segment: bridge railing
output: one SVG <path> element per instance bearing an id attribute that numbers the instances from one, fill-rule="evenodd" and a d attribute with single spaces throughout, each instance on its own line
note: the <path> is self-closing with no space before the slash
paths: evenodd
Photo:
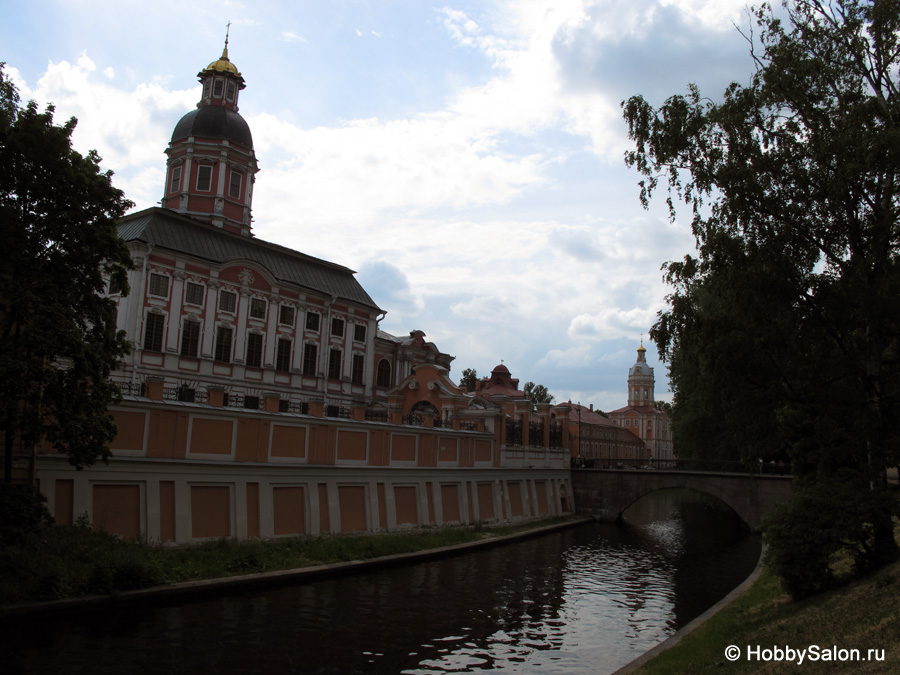
<path id="1" fill-rule="evenodd" d="M 694 471 L 724 473 L 737 473 L 779 475 L 791 475 L 790 465 L 772 463 L 755 463 L 749 467 L 745 462 L 736 461 L 714 460 L 675 459 L 667 460 L 651 459 L 619 458 L 611 457 L 584 459 L 580 462 L 576 459 L 572 459 L 572 468 L 618 469 L 625 470 L 659 470 Z"/>

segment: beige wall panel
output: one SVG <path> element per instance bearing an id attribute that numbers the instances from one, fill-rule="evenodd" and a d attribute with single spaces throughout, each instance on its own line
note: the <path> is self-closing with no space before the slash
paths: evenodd
<path id="1" fill-rule="evenodd" d="M 365 486 L 339 486 L 338 488 L 341 517 L 341 532 L 354 532 L 365 531 L 367 528 Z"/>
<path id="2" fill-rule="evenodd" d="M 94 484 L 93 489 L 93 526 L 95 530 L 101 530 L 126 537 L 139 537 L 141 533 L 140 500 L 140 485 L 114 485 Z"/>
<path id="3" fill-rule="evenodd" d="M 192 538 L 226 537 L 231 536 L 231 516 L 230 489 L 226 486 L 211 486 L 191 485 L 191 491 Z"/>
<path id="4" fill-rule="evenodd" d="M 394 499 L 397 525 L 418 525 L 418 514 L 416 488 L 415 486 L 394 486 Z"/>
<path id="5" fill-rule="evenodd" d="M 273 507 L 274 535 L 297 535 L 306 533 L 305 518 L 305 495 L 303 486 L 273 487 Z"/>

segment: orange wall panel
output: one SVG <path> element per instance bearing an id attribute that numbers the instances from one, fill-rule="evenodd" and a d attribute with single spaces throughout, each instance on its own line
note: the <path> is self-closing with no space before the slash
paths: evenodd
<path id="1" fill-rule="evenodd" d="M 306 427 L 289 426 L 273 424 L 272 431 L 271 456 L 298 459 L 306 458 Z"/>
<path id="2" fill-rule="evenodd" d="M 366 432 L 339 430 L 337 438 L 337 460 L 363 461 L 367 460 L 367 444 L 368 437 Z"/>
<path id="3" fill-rule="evenodd" d="M 187 436 L 187 430 L 188 414 L 167 411 L 153 411 L 151 414 L 147 453 L 148 457 L 183 459 L 185 455 Z"/>
<path id="4" fill-rule="evenodd" d="M 303 486 L 273 487 L 273 509 L 274 535 L 297 535 L 306 533 L 305 518 L 305 495 Z"/>
<path id="5" fill-rule="evenodd" d="M 520 517 L 523 515 L 522 494 L 522 483 L 517 481 L 515 482 L 509 482 L 508 485 L 510 508 L 512 517 Z"/>
<path id="6" fill-rule="evenodd" d="M 418 514 L 416 490 L 416 486 L 394 486 L 394 496 L 396 519 L 397 525 L 406 525 L 404 524 L 418 525 Z"/>
<path id="7" fill-rule="evenodd" d="M 320 533 L 327 533 L 331 531 L 330 524 L 330 514 L 328 494 L 328 488 L 326 484 L 319 484 L 318 489 L 319 505 Z"/>
<path id="8" fill-rule="evenodd" d="M 416 437 L 407 435 L 392 434 L 391 441 L 391 461 L 416 461 Z"/>
<path id="9" fill-rule="evenodd" d="M 442 462 L 457 462 L 458 460 L 457 442 L 455 438 L 442 437 L 439 440 L 438 460 Z"/>
<path id="10" fill-rule="evenodd" d="M 443 513 L 443 522 L 445 523 L 461 521 L 459 502 L 459 486 L 455 484 L 445 484 L 441 486 L 441 497 Z"/>
<path id="11" fill-rule="evenodd" d="M 352 532 L 365 531 L 367 527 L 365 492 L 365 486 L 338 486 L 341 517 L 341 532 Z"/>
<path id="12" fill-rule="evenodd" d="M 54 517 L 57 523 L 61 525 L 74 525 L 73 513 L 74 505 L 74 481 L 69 479 L 55 481 L 55 498 Z"/>
<path id="13" fill-rule="evenodd" d="M 195 417 L 192 422 L 190 448 L 192 453 L 230 455 L 232 451 L 234 426 L 233 421 L 228 419 L 216 419 Z"/>
<path id="14" fill-rule="evenodd" d="M 94 484 L 93 489 L 93 528 L 127 537 L 135 538 L 140 536 L 141 532 L 140 499 L 140 485 L 114 485 Z"/>
<path id="15" fill-rule="evenodd" d="M 230 489 L 226 486 L 209 486 L 191 485 L 191 491 L 192 538 L 226 537 L 231 536 L 231 510 Z"/>
<path id="16" fill-rule="evenodd" d="M 538 513 L 541 515 L 546 515 L 550 513 L 547 488 L 545 481 L 535 481 L 535 489 L 537 497 L 537 502 Z"/>
<path id="17" fill-rule="evenodd" d="M 260 514 L 259 483 L 247 483 L 246 486 L 247 493 L 246 497 L 247 503 L 247 537 L 260 537 Z"/>
<path id="18" fill-rule="evenodd" d="M 490 483 L 479 483 L 477 487 L 480 518 L 482 520 L 495 518 L 493 495 L 493 485 Z"/>
<path id="19" fill-rule="evenodd" d="M 387 519 L 386 496 L 385 483 L 377 483 L 377 490 L 378 505 L 379 517 L 379 526 L 382 530 L 387 528 Z"/>
<path id="20" fill-rule="evenodd" d="M 164 542 L 175 540 L 175 486 L 174 481 L 160 481 L 159 486 L 160 514 L 160 540 Z"/>
<path id="21" fill-rule="evenodd" d="M 475 448 L 475 462 L 490 461 L 492 458 L 492 446 L 490 441 L 482 440 L 477 440 Z"/>
<path id="22" fill-rule="evenodd" d="M 120 411 L 110 411 L 117 426 L 117 435 L 110 444 L 110 450 L 143 450 L 147 416 L 142 412 Z"/>
<path id="23" fill-rule="evenodd" d="M 237 434 L 237 445 L 235 455 L 236 462 L 249 462 L 266 461 L 266 454 L 268 446 L 269 423 L 262 420 L 250 418 L 239 420 Z"/>

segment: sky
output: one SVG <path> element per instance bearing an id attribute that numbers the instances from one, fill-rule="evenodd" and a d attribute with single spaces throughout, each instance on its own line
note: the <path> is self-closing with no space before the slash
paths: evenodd
<path id="1" fill-rule="evenodd" d="M 253 200 L 254 236 L 348 267 L 385 314 L 380 329 L 401 337 L 418 328 L 443 352 L 456 356 L 450 375 L 456 382 L 467 367 L 484 376 L 502 362 L 517 379 L 544 384 L 555 397 L 610 411 L 626 405 L 626 377 L 642 338 L 655 373 L 657 400 L 671 400 L 665 365 L 647 335 L 671 290 L 663 283 L 661 265 L 695 251 L 686 208 L 671 223 L 662 197 L 645 210 L 639 202 L 638 173 L 623 163 L 629 142 L 620 102 L 639 93 L 655 106 L 694 83 L 716 100 L 732 80 L 747 85 L 753 70 L 746 42 L 737 29 L 749 27 L 745 0 L 333 0 L 203 0 L 0 0 L 0 58 L 24 99 L 55 105 L 57 123 L 76 116 L 73 144 L 81 153 L 95 148 L 137 210 L 157 205 L 164 189 L 165 150 L 176 123 L 200 101 L 198 72 L 221 55 L 229 21 L 228 55 L 248 83 L 240 98 L 240 113 L 250 125 L 259 166 Z"/>

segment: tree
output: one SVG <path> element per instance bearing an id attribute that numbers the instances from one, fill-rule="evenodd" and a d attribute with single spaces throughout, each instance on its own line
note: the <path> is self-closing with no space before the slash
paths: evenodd
<path id="1" fill-rule="evenodd" d="M 462 371 L 462 376 L 459 383 L 459 387 L 471 393 L 476 390 L 477 378 L 477 374 L 475 369 L 467 368 Z"/>
<path id="2" fill-rule="evenodd" d="M 639 195 L 645 206 L 664 181 L 672 219 L 680 200 L 690 208 L 698 254 L 664 266 L 673 291 L 651 334 L 669 367 L 675 395 L 674 420 L 680 448 L 711 442 L 747 457 L 765 451 L 789 455 L 798 487 L 785 517 L 795 524 L 830 491 L 821 489 L 840 474 L 848 490 L 884 491 L 887 466 L 897 464 L 900 420 L 898 364 L 900 325 L 900 160 L 900 0 L 799 0 L 786 6 L 786 23 L 765 6 L 751 11 L 754 27 L 746 35 L 757 70 L 747 86 L 729 85 L 720 103 L 705 99 L 693 84 L 686 95 L 671 96 L 658 110 L 636 95 L 622 105 L 635 148 L 625 159 L 643 175 Z M 860 563 L 867 567 L 897 556 L 889 512 L 878 498 L 857 493 L 861 505 L 827 533 L 831 544 L 853 542 Z M 774 539 L 773 545 L 791 547 L 790 535 Z M 809 545 L 829 554 L 821 540 Z M 815 580 L 797 594 L 820 587 Z"/>
<path id="3" fill-rule="evenodd" d="M 72 149 L 71 136 L 77 122 L 74 118 L 61 126 L 54 125 L 52 105 L 41 113 L 33 100 L 21 108 L 18 93 L 0 65 L 0 251 L 0 375 L 0 422 L 5 442 L 4 481 L 11 481 L 13 449 L 31 453 L 41 440 L 67 456 L 78 469 L 110 456 L 107 445 L 117 431 L 106 406 L 117 400 L 118 391 L 107 376 L 129 349 L 123 332 L 117 332 L 115 303 L 102 295 L 108 278 L 127 292 L 127 271 L 132 265 L 127 249 L 116 233 L 116 222 L 132 204 L 111 183 L 111 172 L 102 172 L 95 151 L 83 156 Z"/>
<path id="4" fill-rule="evenodd" d="M 527 398 L 534 403 L 551 403 L 555 397 L 551 395 L 545 386 L 530 381 L 525 383 L 523 390 Z"/>

